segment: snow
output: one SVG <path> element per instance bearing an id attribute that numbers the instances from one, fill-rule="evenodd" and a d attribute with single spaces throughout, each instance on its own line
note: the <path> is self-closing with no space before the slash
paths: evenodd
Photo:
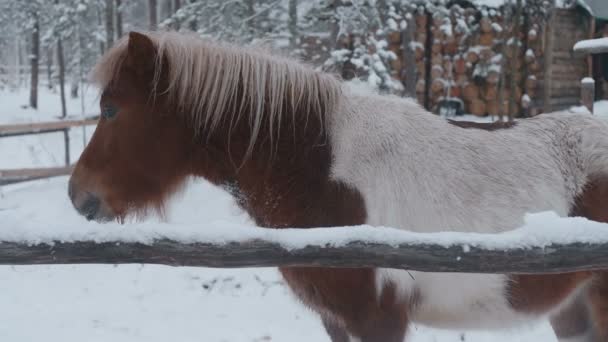
<path id="1" fill-rule="evenodd" d="M 281 280 L 277 270 L 265 268 L 237 269 L 178 268 L 149 265 L 68 265 L 64 266 L 1 266 L 0 335 L 6 341 L 118 342 L 205 341 L 250 342 L 257 341 L 330 342 L 318 318 L 296 300 Z M 123 226 L 88 223 L 75 213 L 67 197 L 67 176 L 52 179 L 0 187 L 0 235 L 18 240 L 55 239 L 72 239 L 76 237 L 151 239 L 157 234 L 216 239 L 239 238 L 251 221 L 236 205 L 227 193 L 203 181 L 192 181 L 185 192 L 171 202 L 166 222 L 153 217 L 144 223 L 127 224 Z M 488 332 L 443 331 L 413 324 L 407 342 L 509 342 L 556 341 L 548 322 L 541 322 L 511 330 Z M 0 139 L 0 164 L 5 167 L 46 165 L 62 161 L 63 153 L 61 134 L 48 134 L 29 138 Z M 0 94 L 0 123 L 52 120 L 59 111 L 57 95 L 41 89 L 41 109 L 37 112 L 20 108 L 27 100 L 27 91 Z M 505 234 L 511 246 L 549 243 L 545 235 L 528 231 L 548 220 L 559 225 L 568 223 L 550 213 L 528 215 L 526 227 L 522 230 Z M 581 219 L 577 232 L 562 232 L 552 237 L 561 241 L 605 239 L 604 235 L 596 235 L 594 224 Z M 477 243 L 501 248 L 498 242 L 490 242 L 483 236 L 468 236 L 461 244 L 472 247 Z M 608 101 L 596 103 L 596 114 L 608 116 Z M 80 102 L 69 100 L 70 113 L 79 113 Z M 72 132 L 75 151 L 82 138 L 75 128 Z M 213 227 L 235 231 L 221 236 Z M 368 227 L 356 234 L 377 234 Z M 271 233 L 247 228 L 247 234 Z M 448 233 L 431 239 L 454 239 Z M 491 120 L 464 116 L 457 119 Z M 93 114 L 97 105 L 93 102 L 89 108 Z M 361 83 L 353 86 L 363 89 L 368 85 Z M 8 155 L 11 150 L 20 150 Z"/>
<path id="2" fill-rule="evenodd" d="M 499 24 L 495 22 L 491 24 L 491 25 L 493 29 L 496 33 L 501 33 L 503 30 L 502 26 Z"/>
<path id="3" fill-rule="evenodd" d="M 577 42 L 574 46 L 574 51 L 585 51 L 591 49 L 597 49 L 602 48 L 608 50 L 608 37 L 604 38 L 600 38 L 594 39 L 584 40 Z"/>
<path id="4" fill-rule="evenodd" d="M 581 82 L 584 84 L 595 84 L 595 80 L 593 78 L 589 77 L 584 77 L 586 78 L 583 78 Z"/>

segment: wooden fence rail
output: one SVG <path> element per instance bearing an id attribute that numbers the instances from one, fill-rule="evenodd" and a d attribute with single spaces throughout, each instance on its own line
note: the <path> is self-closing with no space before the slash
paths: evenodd
<path id="1" fill-rule="evenodd" d="M 19 124 L 4 125 L 0 125 L 0 138 L 44 133 L 59 132 L 63 131 L 66 129 L 88 125 L 93 125 L 97 123 L 97 117 L 92 117 L 81 120 L 70 120 L 47 122 Z"/>
<path id="2" fill-rule="evenodd" d="M 98 243 L 93 241 L 60 242 L 36 244 L 9 242 L 0 242 L 0 265 L 80 264 L 157 264 L 173 266 L 196 266 L 229 268 L 240 267 L 330 267 L 355 268 L 378 267 L 437 272 L 494 273 L 527 274 L 563 273 L 586 270 L 608 269 L 608 243 L 587 244 L 577 243 L 563 245 L 555 244 L 548 247 L 538 247 L 497 250 L 457 245 L 449 247 L 435 244 L 415 243 L 403 243 L 397 246 L 387 244 L 356 241 L 338 247 L 330 245 L 309 245 L 299 248 L 287 248 L 276 242 L 257 239 L 248 241 L 217 244 L 211 243 L 184 243 L 160 238 L 151 244 L 137 243 L 111 242 Z"/>
<path id="3" fill-rule="evenodd" d="M 35 168 L 19 169 L 4 170 L 0 170 L 0 185 L 5 185 L 27 181 L 67 175 L 71 174 L 73 166 L 67 166 L 65 167 Z"/>
<path id="4" fill-rule="evenodd" d="M 36 168 L 0 170 L 0 186 L 15 183 L 34 180 L 66 175 L 70 174 L 73 167 L 70 163 L 69 141 L 68 136 L 68 129 L 90 125 L 95 125 L 98 121 L 98 117 L 91 116 L 84 119 L 78 120 L 68 120 L 47 122 L 0 125 L 0 138 L 49 133 L 63 132 L 65 137 L 65 153 L 66 165 L 61 167 Z"/>

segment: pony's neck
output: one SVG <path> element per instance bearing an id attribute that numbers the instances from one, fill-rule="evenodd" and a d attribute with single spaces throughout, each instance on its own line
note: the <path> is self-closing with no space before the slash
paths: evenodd
<path id="1" fill-rule="evenodd" d="M 205 149 L 205 154 L 199 167 L 200 174 L 213 182 L 226 188 L 234 196 L 238 203 L 256 222 L 260 226 L 276 228 L 295 227 L 300 228 L 364 224 L 366 215 L 363 200 L 358 191 L 330 179 L 331 155 L 331 146 L 326 135 L 318 133 L 323 131 L 319 120 L 310 119 L 306 124 L 298 123 L 294 126 L 290 120 L 285 120 L 278 136 L 271 141 L 265 127 L 261 132 L 260 137 L 249 155 L 249 128 L 245 124 L 233 131 L 230 135 L 216 133 Z M 215 170 L 210 174 L 209 169 Z"/>

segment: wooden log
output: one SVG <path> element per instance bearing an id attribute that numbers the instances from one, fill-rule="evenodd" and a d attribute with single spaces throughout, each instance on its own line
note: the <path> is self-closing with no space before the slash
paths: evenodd
<path id="1" fill-rule="evenodd" d="M 479 99 L 474 99 L 470 101 L 469 102 L 468 107 L 471 114 L 473 114 L 477 116 L 485 116 L 486 114 L 486 105 L 484 101 Z"/>
<path id="2" fill-rule="evenodd" d="M 431 58 L 431 65 L 442 65 L 443 63 L 443 55 L 441 54 L 433 54 Z"/>
<path id="3" fill-rule="evenodd" d="M 480 60 L 487 62 L 489 62 L 495 55 L 494 51 L 490 48 L 485 48 L 480 51 Z"/>
<path id="4" fill-rule="evenodd" d="M 461 98 L 462 94 L 462 87 L 457 85 L 453 85 L 455 86 L 450 87 L 449 94 L 449 96 L 459 98 Z"/>
<path id="5" fill-rule="evenodd" d="M 440 65 L 433 65 L 431 69 L 431 78 L 434 79 L 442 78 L 443 77 L 445 72 L 444 71 L 443 67 Z"/>
<path id="6" fill-rule="evenodd" d="M 497 100 L 498 91 L 498 87 L 496 86 L 485 86 L 483 90 L 483 99 L 487 101 L 493 101 Z"/>
<path id="7" fill-rule="evenodd" d="M 431 49 L 433 54 L 441 54 L 442 52 L 442 45 L 440 40 L 435 39 L 432 45 L 432 47 Z"/>
<path id="8" fill-rule="evenodd" d="M 466 84 L 463 88 L 463 95 L 466 100 L 471 101 L 479 98 L 479 93 L 480 93 L 478 85 L 477 87 L 473 82 Z"/>
<path id="9" fill-rule="evenodd" d="M 456 81 L 455 79 L 456 84 L 462 87 L 463 87 L 468 83 L 470 82 L 468 75 L 464 74 L 457 74 L 456 77 Z"/>
<path id="10" fill-rule="evenodd" d="M 425 88 L 426 84 L 424 80 L 423 79 L 419 79 L 416 84 L 416 93 L 421 94 L 422 94 L 425 92 Z"/>
<path id="11" fill-rule="evenodd" d="M 172 266 L 235 268 L 240 267 L 284 267 L 373 268 L 377 267 L 432 272 L 484 273 L 495 274 L 545 274 L 600 270 L 608 268 L 608 243 L 585 244 L 581 243 L 563 244 L 554 244 L 547 246 L 501 250 L 458 244 L 451 246 L 429 243 L 403 243 L 396 245 L 358 241 L 353 241 L 342 246 L 310 244 L 303 247 L 287 248 L 278 243 L 258 239 L 217 244 L 200 242 L 186 243 L 165 239 L 160 239 L 148 244 L 116 241 L 99 243 L 88 241 L 42 243 L 34 244 L 11 242 L 0 242 L 0 265 L 103 264 L 154 264 Z"/>
<path id="12" fill-rule="evenodd" d="M 486 110 L 489 115 L 491 115 L 496 116 L 500 114 L 500 110 L 499 106 L 498 101 L 494 100 L 492 101 L 487 101 L 486 106 Z"/>
<path id="13" fill-rule="evenodd" d="M 485 81 L 491 85 L 497 85 L 500 79 L 500 74 L 497 69 L 492 69 L 490 70 L 489 70 Z"/>
<path id="14" fill-rule="evenodd" d="M 479 23 L 481 32 L 486 33 L 490 33 L 493 31 L 492 28 L 492 23 L 489 17 L 482 17 Z"/>
<path id="15" fill-rule="evenodd" d="M 525 83 L 525 88 L 527 93 L 534 91 L 536 91 L 538 85 L 538 81 L 536 77 L 532 75 L 529 75 L 526 80 Z"/>
<path id="16" fill-rule="evenodd" d="M 472 49 L 470 49 L 466 54 L 466 61 L 469 63 L 474 64 L 478 62 L 479 60 L 479 56 L 478 52 Z"/>
<path id="17" fill-rule="evenodd" d="M 479 44 L 483 46 L 487 46 L 490 47 L 493 45 L 495 37 L 494 34 L 490 33 L 482 33 L 479 38 Z"/>
<path id="18" fill-rule="evenodd" d="M 460 55 L 458 55 L 454 57 L 454 72 L 457 74 L 465 74 L 467 70 L 466 64 L 466 60 Z"/>
<path id="19" fill-rule="evenodd" d="M 438 96 L 442 96 L 444 94 L 446 85 L 444 80 L 440 79 L 435 79 L 431 84 L 431 91 L 435 96 L 435 100 Z"/>
<path id="20" fill-rule="evenodd" d="M 419 28 L 426 28 L 428 23 L 428 16 L 425 14 L 419 14 L 415 16 L 416 26 Z"/>
<path id="21" fill-rule="evenodd" d="M 396 44 L 399 46 L 400 46 L 401 40 L 401 32 L 397 31 L 392 31 L 394 32 L 389 32 L 387 36 L 388 40 L 389 43 Z"/>

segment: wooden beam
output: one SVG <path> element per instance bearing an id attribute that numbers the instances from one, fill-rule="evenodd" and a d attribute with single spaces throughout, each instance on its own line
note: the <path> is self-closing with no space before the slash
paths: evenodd
<path id="1" fill-rule="evenodd" d="M 23 135 L 45 133 L 58 132 L 70 128 L 97 124 L 98 119 L 94 117 L 81 120 L 70 120 L 47 122 L 20 124 L 0 125 L 0 137 L 20 136 Z"/>
<path id="2" fill-rule="evenodd" d="M 4 185 L 27 181 L 59 176 L 68 175 L 72 172 L 74 166 L 68 166 L 66 167 L 35 168 L 3 170 L 0 170 L 0 185 Z"/>
<path id="3" fill-rule="evenodd" d="M 456 245 L 449 247 L 434 244 L 414 243 L 395 246 L 384 244 L 355 241 L 339 247 L 328 245 L 311 245 L 300 248 L 288 249 L 275 242 L 255 240 L 222 244 L 204 243 L 183 243 L 162 239 L 149 244 L 113 242 L 97 243 L 92 241 L 60 242 L 36 244 L 9 242 L 0 242 L 0 265 L 82 264 L 156 264 L 174 266 L 219 267 L 224 268 L 247 267 L 325 267 L 356 268 L 382 267 L 430 272 L 442 272 L 532 274 L 563 273 L 578 271 L 608 269 L 608 243 L 587 244 L 577 243 L 544 247 L 511 249 L 506 251 Z"/>

